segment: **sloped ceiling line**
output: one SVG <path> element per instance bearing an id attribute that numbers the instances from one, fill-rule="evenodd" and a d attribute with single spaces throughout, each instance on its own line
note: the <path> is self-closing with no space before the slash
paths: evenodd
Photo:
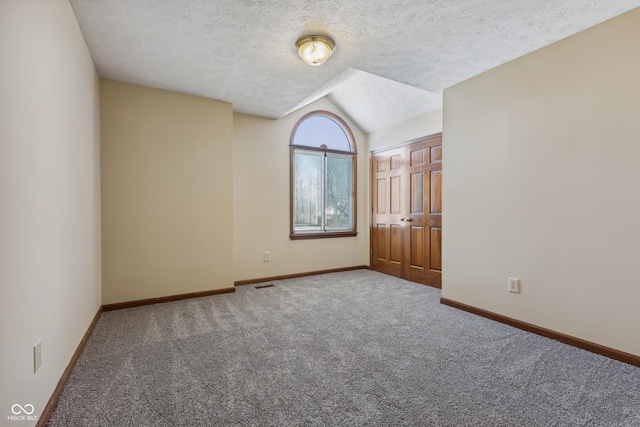
<path id="1" fill-rule="evenodd" d="M 639 6 L 640 0 L 430 0 L 426 1 L 404 0 L 298 0 L 70 0 L 100 77 L 186 93 L 233 103 L 234 111 L 277 119 L 319 94 L 326 95 L 368 132 L 395 120 L 402 121 L 434 106 L 443 89 L 499 65 Z M 327 63 L 319 67 L 309 67 L 296 54 L 294 43 L 301 35 L 322 34 L 331 36 L 337 44 L 336 52 Z"/>

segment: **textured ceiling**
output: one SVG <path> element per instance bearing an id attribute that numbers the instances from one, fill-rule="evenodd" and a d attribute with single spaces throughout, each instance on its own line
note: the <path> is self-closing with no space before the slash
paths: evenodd
<path id="1" fill-rule="evenodd" d="M 639 0 L 296 0 L 70 0 L 79 22 L 100 76 L 110 79 L 202 96 L 232 103 L 234 111 L 273 118 L 278 118 L 320 96 L 326 95 L 367 132 L 372 131 L 431 110 L 444 88 L 639 6 Z M 297 55 L 294 44 L 299 37 L 310 34 L 330 35 L 336 42 L 337 50 L 327 63 L 319 67 L 308 67 Z"/>
<path id="2" fill-rule="evenodd" d="M 328 98 L 345 113 L 367 133 L 389 126 L 416 116 L 420 114 L 440 108 L 442 104 L 442 96 L 391 80 L 360 71 L 346 81 L 334 87 L 328 94 Z"/>

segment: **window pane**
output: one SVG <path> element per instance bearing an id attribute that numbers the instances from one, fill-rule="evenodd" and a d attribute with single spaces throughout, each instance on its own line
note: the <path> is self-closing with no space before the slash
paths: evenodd
<path id="1" fill-rule="evenodd" d="M 345 151 L 352 151 L 349 140 L 342 127 L 332 119 L 322 116 L 312 116 L 300 124 L 297 129 L 293 141 L 293 145 L 299 145 L 320 148 L 324 148 Z"/>
<path id="2" fill-rule="evenodd" d="M 317 232 L 322 230 L 323 180 L 323 171 L 324 153 L 320 153 L 301 150 L 295 150 L 294 155 L 294 231 L 299 232 L 312 231 Z"/>
<path id="3" fill-rule="evenodd" d="M 349 230 L 353 229 L 353 208 L 352 203 L 353 199 L 352 195 L 353 191 L 352 166 L 353 168 L 352 156 L 348 155 L 340 155 L 327 153 L 327 160 L 326 204 L 326 229 L 331 231 L 336 230 Z"/>

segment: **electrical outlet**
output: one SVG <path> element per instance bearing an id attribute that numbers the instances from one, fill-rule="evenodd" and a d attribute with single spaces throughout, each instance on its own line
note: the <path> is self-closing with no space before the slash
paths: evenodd
<path id="1" fill-rule="evenodd" d="M 34 355 L 34 373 L 36 373 L 41 366 L 42 362 L 42 356 L 41 343 L 40 341 L 33 347 Z"/>
<path id="2" fill-rule="evenodd" d="M 271 256 L 270 251 L 265 251 L 264 254 L 264 262 L 270 262 L 271 260 Z"/>
<path id="3" fill-rule="evenodd" d="M 520 283 L 519 279 L 510 277 L 509 279 L 508 277 L 508 291 L 511 292 L 516 293 L 520 293 Z"/>

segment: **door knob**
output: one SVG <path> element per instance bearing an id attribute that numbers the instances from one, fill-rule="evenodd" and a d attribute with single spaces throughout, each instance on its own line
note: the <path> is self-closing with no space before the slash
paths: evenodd
<path id="1" fill-rule="evenodd" d="M 405 218 L 404 220 L 408 222 L 410 222 L 414 220 L 411 218 Z"/>
<path id="2" fill-rule="evenodd" d="M 401 216 L 400 221 L 405 221 L 406 220 L 403 216 L 402 218 Z"/>

